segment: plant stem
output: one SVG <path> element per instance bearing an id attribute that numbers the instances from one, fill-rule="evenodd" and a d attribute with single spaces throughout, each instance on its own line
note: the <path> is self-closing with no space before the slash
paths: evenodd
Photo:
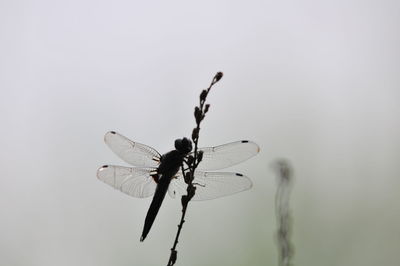
<path id="1" fill-rule="evenodd" d="M 185 182 L 188 184 L 187 189 L 187 195 L 183 195 L 181 199 L 182 205 L 182 213 L 176 236 L 174 242 L 168 262 L 167 266 L 171 266 L 175 264 L 177 257 L 177 252 L 176 248 L 183 225 L 185 221 L 185 217 L 188 204 L 195 194 L 196 187 L 193 185 L 194 173 L 197 167 L 201 160 L 202 155 L 199 157 L 198 147 L 198 143 L 200 127 L 201 122 L 204 118 L 209 108 L 209 105 L 205 105 L 206 99 L 209 92 L 213 85 L 217 83 L 223 76 L 222 72 L 218 72 L 214 77 L 212 81 L 207 89 L 202 91 L 200 95 L 200 101 L 199 106 L 195 108 L 195 112 L 196 126 L 193 130 L 192 137 L 194 144 L 194 153 L 192 162 L 188 164 L 189 170 L 189 178 L 186 179 L 187 173 L 184 169 L 183 165 L 181 166 L 183 177 L 185 178 Z"/>
<path id="2" fill-rule="evenodd" d="M 277 243 L 279 256 L 278 261 L 278 266 L 290 266 L 291 262 L 294 252 L 294 247 L 290 241 L 291 233 L 291 227 L 292 223 L 289 204 L 290 192 L 293 178 L 292 175 L 292 170 L 289 164 L 286 160 L 278 160 L 275 165 L 276 167 L 278 178 L 278 186 L 275 198 L 275 206 L 277 222 L 278 226 L 277 233 Z"/>

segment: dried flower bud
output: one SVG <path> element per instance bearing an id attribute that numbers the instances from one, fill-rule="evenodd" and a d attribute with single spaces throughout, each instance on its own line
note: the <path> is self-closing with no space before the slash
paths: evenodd
<path id="1" fill-rule="evenodd" d="M 200 123 L 203 118 L 202 112 L 201 112 L 200 108 L 196 106 L 195 109 L 194 115 L 196 120 L 196 123 L 199 124 L 200 124 Z"/>
<path id="2" fill-rule="evenodd" d="M 199 127 L 198 129 L 197 127 L 193 129 L 192 134 L 192 139 L 194 142 L 197 138 L 198 140 L 199 134 Z"/>
<path id="3" fill-rule="evenodd" d="M 204 113 L 207 113 L 209 109 L 210 105 L 211 104 L 206 104 L 205 106 Z"/>
<path id="4" fill-rule="evenodd" d="M 223 76 L 223 73 L 222 72 L 218 72 L 215 76 L 214 79 L 214 83 L 218 82 Z"/>
<path id="5" fill-rule="evenodd" d="M 204 102 L 206 100 L 207 94 L 208 94 L 206 90 L 203 90 L 200 95 L 200 102 Z"/>
<path id="6" fill-rule="evenodd" d="M 198 152 L 197 163 L 200 163 L 203 157 L 203 151 L 200 151 Z"/>
<path id="7" fill-rule="evenodd" d="M 177 259 L 177 251 L 175 250 L 171 250 L 171 255 L 170 257 L 171 265 L 174 265 Z"/>
<path id="8" fill-rule="evenodd" d="M 188 192 L 187 197 L 188 195 L 188 201 L 190 201 L 193 197 L 195 194 L 196 187 L 192 185 L 189 185 L 187 189 L 187 194 Z"/>
<path id="9" fill-rule="evenodd" d="M 185 183 L 189 184 L 191 180 L 191 176 L 190 172 L 186 172 L 184 178 Z"/>
<path id="10" fill-rule="evenodd" d="M 182 207 L 183 205 L 184 207 L 187 206 L 188 200 L 188 196 L 187 195 L 183 195 L 181 198 Z"/>
<path id="11" fill-rule="evenodd" d="M 190 167 L 192 164 L 194 160 L 194 157 L 191 155 L 189 155 L 187 161 L 188 166 Z"/>

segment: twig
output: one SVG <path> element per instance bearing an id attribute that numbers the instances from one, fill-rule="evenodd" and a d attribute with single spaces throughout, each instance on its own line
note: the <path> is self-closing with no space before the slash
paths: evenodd
<path id="1" fill-rule="evenodd" d="M 209 104 L 205 104 L 207 96 L 211 88 L 215 84 L 222 78 L 223 74 L 222 72 L 218 72 L 214 77 L 208 88 L 202 91 L 200 95 L 200 99 L 199 106 L 196 106 L 194 114 L 196 122 L 196 126 L 193 130 L 192 135 L 192 139 L 194 143 L 194 156 L 189 156 L 187 163 L 189 169 L 185 171 L 183 165 L 181 167 L 183 176 L 187 185 L 187 195 L 183 195 L 181 199 L 182 207 L 182 213 L 176 236 L 174 242 L 168 262 L 167 266 L 171 266 L 175 264 L 177 257 L 177 251 L 176 249 L 183 224 L 185 221 L 185 217 L 188 204 L 195 194 L 196 187 L 193 183 L 195 169 L 196 169 L 202 158 L 202 151 L 198 152 L 198 143 L 200 127 L 201 122 L 205 117 L 205 115 L 208 111 L 210 106 Z"/>
<path id="2" fill-rule="evenodd" d="M 275 165 L 277 171 L 278 179 L 278 186 L 275 199 L 275 206 L 277 222 L 278 226 L 277 233 L 277 243 L 279 255 L 278 262 L 278 266 L 290 266 L 291 262 L 294 252 L 294 247 L 290 241 L 291 233 L 291 228 L 292 222 L 289 205 L 289 201 L 292 182 L 293 179 L 292 174 L 292 170 L 289 164 L 286 160 L 278 160 Z"/>

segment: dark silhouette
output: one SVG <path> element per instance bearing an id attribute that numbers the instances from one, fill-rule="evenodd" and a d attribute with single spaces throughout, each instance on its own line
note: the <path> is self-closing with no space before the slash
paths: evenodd
<path id="1" fill-rule="evenodd" d="M 150 206 L 145 219 L 145 223 L 140 241 L 144 241 L 148 233 L 149 232 L 157 214 L 165 196 L 168 190 L 169 185 L 172 179 L 176 174 L 179 170 L 183 163 L 184 159 L 192 149 L 192 144 L 190 140 L 186 138 L 181 139 L 177 139 L 175 142 L 175 150 L 169 152 L 161 156 L 160 163 L 156 173 L 152 176 L 157 183 L 157 187 Z"/>

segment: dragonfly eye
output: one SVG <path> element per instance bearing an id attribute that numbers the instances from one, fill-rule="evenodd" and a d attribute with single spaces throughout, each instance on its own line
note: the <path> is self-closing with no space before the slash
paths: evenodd
<path id="1" fill-rule="evenodd" d="M 183 139 L 179 139 L 175 140 L 175 146 L 176 150 L 177 150 L 183 153 L 189 153 L 192 149 L 192 142 L 187 138 L 181 138 Z"/>
<path id="2" fill-rule="evenodd" d="M 182 140 L 182 144 L 185 152 L 189 153 L 192 149 L 192 144 L 191 140 L 187 139 L 189 138 L 184 137 Z"/>

